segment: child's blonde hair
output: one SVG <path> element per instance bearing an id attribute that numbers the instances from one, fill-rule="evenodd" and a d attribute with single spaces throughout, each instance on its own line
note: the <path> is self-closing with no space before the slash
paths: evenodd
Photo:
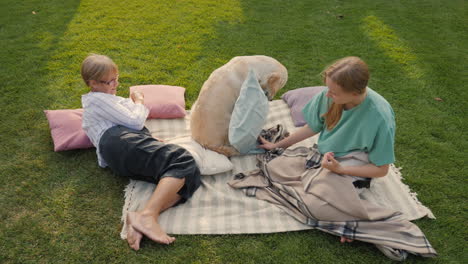
<path id="1" fill-rule="evenodd" d="M 369 81 L 370 75 L 367 64 L 358 57 L 345 57 L 335 62 L 324 70 L 322 73 L 324 84 L 327 78 L 331 80 L 342 88 L 344 92 L 349 93 L 354 92 L 358 94 L 363 94 Z M 332 102 L 327 112 L 323 115 L 325 118 L 325 122 L 328 130 L 332 130 L 340 120 L 344 106 L 345 105 L 339 105 Z"/>
<path id="2" fill-rule="evenodd" d="M 116 64 L 108 57 L 104 55 L 92 54 L 87 57 L 83 60 L 81 67 L 81 75 L 83 79 L 87 86 L 89 86 L 89 81 L 92 80 L 100 81 L 102 78 L 111 72 L 117 72 L 118 68 Z"/>

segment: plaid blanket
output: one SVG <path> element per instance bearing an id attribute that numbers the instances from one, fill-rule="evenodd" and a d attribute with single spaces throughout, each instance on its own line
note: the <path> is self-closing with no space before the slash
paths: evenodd
<path id="1" fill-rule="evenodd" d="M 210 176 L 202 175 L 202 185 L 187 202 L 169 209 L 162 213 L 159 219 L 161 225 L 169 234 L 229 234 L 252 233 L 269 233 L 311 229 L 312 226 L 301 223 L 277 207 L 269 203 L 246 196 L 243 191 L 232 188 L 226 183 L 233 179 L 235 174 L 256 169 L 256 155 L 246 155 L 229 158 L 234 165 L 234 169 L 228 172 Z M 377 204 L 402 212 L 407 219 L 412 220 L 426 216 L 434 218 L 430 210 L 421 204 L 407 186 L 401 182 L 401 175 L 398 169 L 392 166 L 389 174 L 385 177 L 373 180 L 371 188 L 361 194 L 365 199 Z M 146 182 L 130 181 L 125 190 L 125 201 L 122 211 L 122 220 L 124 224 L 121 234 L 122 239 L 126 239 L 126 230 L 125 221 L 127 212 L 142 208 L 154 190 L 154 185 Z M 190 113 L 184 119 L 155 119 L 147 120 L 146 126 L 151 132 L 153 136 L 167 140 L 171 138 L 190 135 L 189 121 Z M 265 129 L 281 123 L 290 133 L 295 130 L 288 106 L 281 99 L 270 102 L 268 120 Z M 292 146 L 311 146 L 316 142 L 317 136 Z"/>
<path id="2" fill-rule="evenodd" d="M 436 253 L 420 229 L 415 225 L 406 219 L 402 213 L 384 207 L 380 207 L 360 198 L 358 190 L 353 186 L 353 178 L 335 174 L 319 166 L 311 167 L 307 166 L 308 161 L 319 151 L 313 148 L 300 147 L 293 149 L 287 149 L 278 156 L 258 155 L 260 169 L 238 174 L 229 184 L 233 187 L 247 190 L 245 195 L 269 202 L 280 208 L 299 221 L 309 226 L 332 234 L 392 248 L 404 250 L 414 254 L 429 257 L 436 257 Z M 367 154 L 360 152 L 355 152 L 336 159 L 346 166 L 356 166 L 368 164 Z M 403 251 L 397 251 L 401 254 L 407 254 Z"/>

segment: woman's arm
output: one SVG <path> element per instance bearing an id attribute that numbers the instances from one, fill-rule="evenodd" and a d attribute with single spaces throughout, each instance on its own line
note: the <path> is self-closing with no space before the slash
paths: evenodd
<path id="1" fill-rule="evenodd" d="M 260 137 L 262 144 L 257 147 L 262 148 L 267 150 L 270 150 L 276 148 L 285 148 L 285 149 L 292 145 L 305 139 L 313 136 L 318 133 L 313 131 L 307 126 L 309 125 L 305 125 L 297 130 L 297 131 L 291 134 L 291 135 L 276 143 L 272 143 L 266 140 L 262 137 Z"/>
<path id="2" fill-rule="evenodd" d="M 389 164 L 381 165 L 382 166 L 377 166 L 372 163 L 360 166 L 342 166 L 334 157 L 332 152 L 326 152 L 322 160 L 322 167 L 326 168 L 335 173 L 339 174 L 369 178 L 373 178 L 382 177 L 387 175 L 389 168 Z"/>

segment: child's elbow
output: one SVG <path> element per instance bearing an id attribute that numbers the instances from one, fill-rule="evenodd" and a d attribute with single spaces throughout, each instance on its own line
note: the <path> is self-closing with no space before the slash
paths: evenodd
<path id="1" fill-rule="evenodd" d="M 136 126 L 136 128 L 134 129 L 138 130 L 142 130 L 144 128 L 144 124 L 143 124 Z"/>
<path id="2" fill-rule="evenodd" d="M 128 124 L 129 127 L 136 130 L 141 130 L 144 128 L 146 119 L 146 116 L 132 116 L 129 121 Z"/>
<path id="3" fill-rule="evenodd" d="M 133 122 L 130 124 L 128 124 L 128 127 L 135 130 L 142 130 L 144 128 L 145 124 L 144 122 Z"/>

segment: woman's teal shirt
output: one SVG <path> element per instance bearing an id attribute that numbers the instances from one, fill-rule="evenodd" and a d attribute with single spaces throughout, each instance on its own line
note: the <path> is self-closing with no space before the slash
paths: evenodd
<path id="1" fill-rule="evenodd" d="M 325 96 L 329 89 L 326 89 L 312 99 L 303 109 L 303 115 L 309 127 L 315 132 L 320 132 L 318 143 L 319 151 L 323 154 L 327 152 L 333 152 L 337 158 L 354 151 L 363 151 L 368 153 L 370 162 L 378 166 L 395 162 L 394 151 L 395 121 L 393 109 L 390 105 L 381 95 L 367 87 L 367 95 L 363 102 L 349 110 L 344 110 L 341 118 L 335 127 L 331 130 L 327 129 L 323 115 L 327 112 L 332 100 Z"/>

